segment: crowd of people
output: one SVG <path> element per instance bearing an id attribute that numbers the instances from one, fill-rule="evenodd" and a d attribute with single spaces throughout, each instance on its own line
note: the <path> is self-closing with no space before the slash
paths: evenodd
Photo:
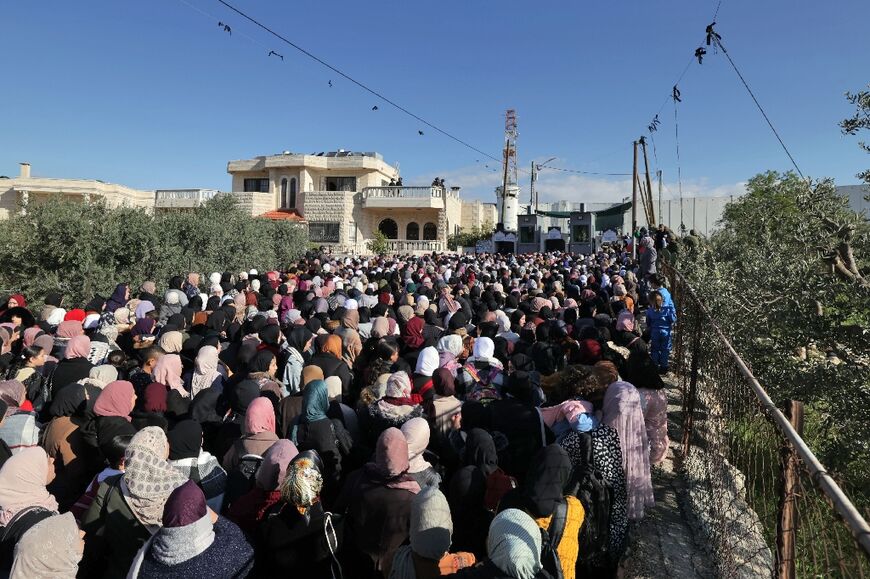
<path id="1" fill-rule="evenodd" d="M 632 526 L 654 503 L 650 467 L 664 460 L 668 447 L 664 381 L 676 312 L 670 295 L 642 249 L 639 261 L 616 249 L 593 254 L 439 255 L 354 258 L 314 252 L 282 271 L 198 274 L 174 277 L 162 292 L 154 281 L 119 283 L 109 298 L 96 296 L 85 304 L 66 304 L 62 294 L 49 294 L 37 308 L 28 308 L 26 295 L 12 295 L 0 312 L 0 460 L 0 577 L 160 578 L 181 577 L 429 578 L 434 577 L 544 579 L 614 576 Z"/>

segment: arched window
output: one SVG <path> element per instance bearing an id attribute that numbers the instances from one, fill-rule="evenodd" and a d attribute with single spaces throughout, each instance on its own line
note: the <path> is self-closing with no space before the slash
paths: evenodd
<path id="1" fill-rule="evenodd" d="M 437 228 L 435 224 L 431 222 L 429 222 L 424 225 L 423 232 L 423 240 L 436 240 L 437 236 Z"/>
<path id="2" fill-rule="evenodd" d="M 287 207 L 295 210 L 297 201 L 297 182 L 296 178 L 291 178 L 289 188 L 289 203 Z"/>
<path id="3" fill-rule="evenodd" d="M 379 231 L 388 239 L 394 240 L 398 238 L 398 227 L 396 223 L 393 219 L 388 218 L 381 221 L 378 227 Z"/>
<path id="4" fill-rule="evenodd" d="M 406 232 L 406 240 L 419 240 L 419 232 L 420 234 L 419 224 L 415 222 L 411 222 L 407 225 Z"/>
<path id="5" fill-rule="evenodd" d="M 281 182 L 280 191 L 280 208 L 286 208 L 287 206 L 288 181 L 286 178 L 282 178 Z"/>

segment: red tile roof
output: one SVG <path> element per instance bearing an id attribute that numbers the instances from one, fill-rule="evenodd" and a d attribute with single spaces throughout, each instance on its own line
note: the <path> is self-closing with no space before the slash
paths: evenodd
<path id="1" fill-rule="evenodd" d="M 265 218 L 273 220 L 289 220 L 297 222 L 303 222 L 306 220 L 294 209 L 278 209 L 280 210 L 275 210 L 264 213 L 259 216 Z"/>

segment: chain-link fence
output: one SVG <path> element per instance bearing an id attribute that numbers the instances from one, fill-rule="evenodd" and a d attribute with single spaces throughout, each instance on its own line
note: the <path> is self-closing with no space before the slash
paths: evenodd
<path id="1" fill-rule="evenodd" d="M 846 492 L 818 461 L 801 437 L 803 406 L 797 401 L 783 401 L 779 407 L 771 400 L 679 272 L 664 265 L 678 313 L 674 337 L 674 363 L 683 397 L 681 468 L 687 479 L 689 498 L 723 577 L 870 577 L 870 528 L 861 513 L 868 513 L 870 490 Z"/>

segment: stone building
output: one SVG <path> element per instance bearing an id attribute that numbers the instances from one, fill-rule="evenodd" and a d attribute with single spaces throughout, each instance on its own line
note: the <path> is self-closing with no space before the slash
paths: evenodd
<path id="1" fill-rule="evenodd" d="M 82 200 L 101 198 L 111 207 L 124 206 L 139 207 L 152 210 L 155 202 L 154 191 L 140 190 L 116 184 L 106 183 L 100 180 L 35 177 L 31 176 L 31 167 L 29 163 L 20 163 L 20 173 L 17 178 L 0 177 L 0 219 L 6 219 L 16 214 L 20 209 L 32 204 L 41 204 L 59 196 Z"/>
<path id="2" fill-rule="evenodd" d="M 367 243 L 379 229 L 388 238 L 391 251 L 421 253 L 447 250 L 447 235 L 459 232 L 462 224 L 462 206 L 458 187 L 415 186 L 397 185 L 399 174 L 398 169 L 386 163 L 378 153 L 341 151 L 313 154 L 285 153 L 228 162 L 227 172 L 232 176 L 232 193 L 251 214 L 277 219 L 303 220 L 307 223 L 310 242 L 332 247 L 336 252 L 367 253 Z"/>

